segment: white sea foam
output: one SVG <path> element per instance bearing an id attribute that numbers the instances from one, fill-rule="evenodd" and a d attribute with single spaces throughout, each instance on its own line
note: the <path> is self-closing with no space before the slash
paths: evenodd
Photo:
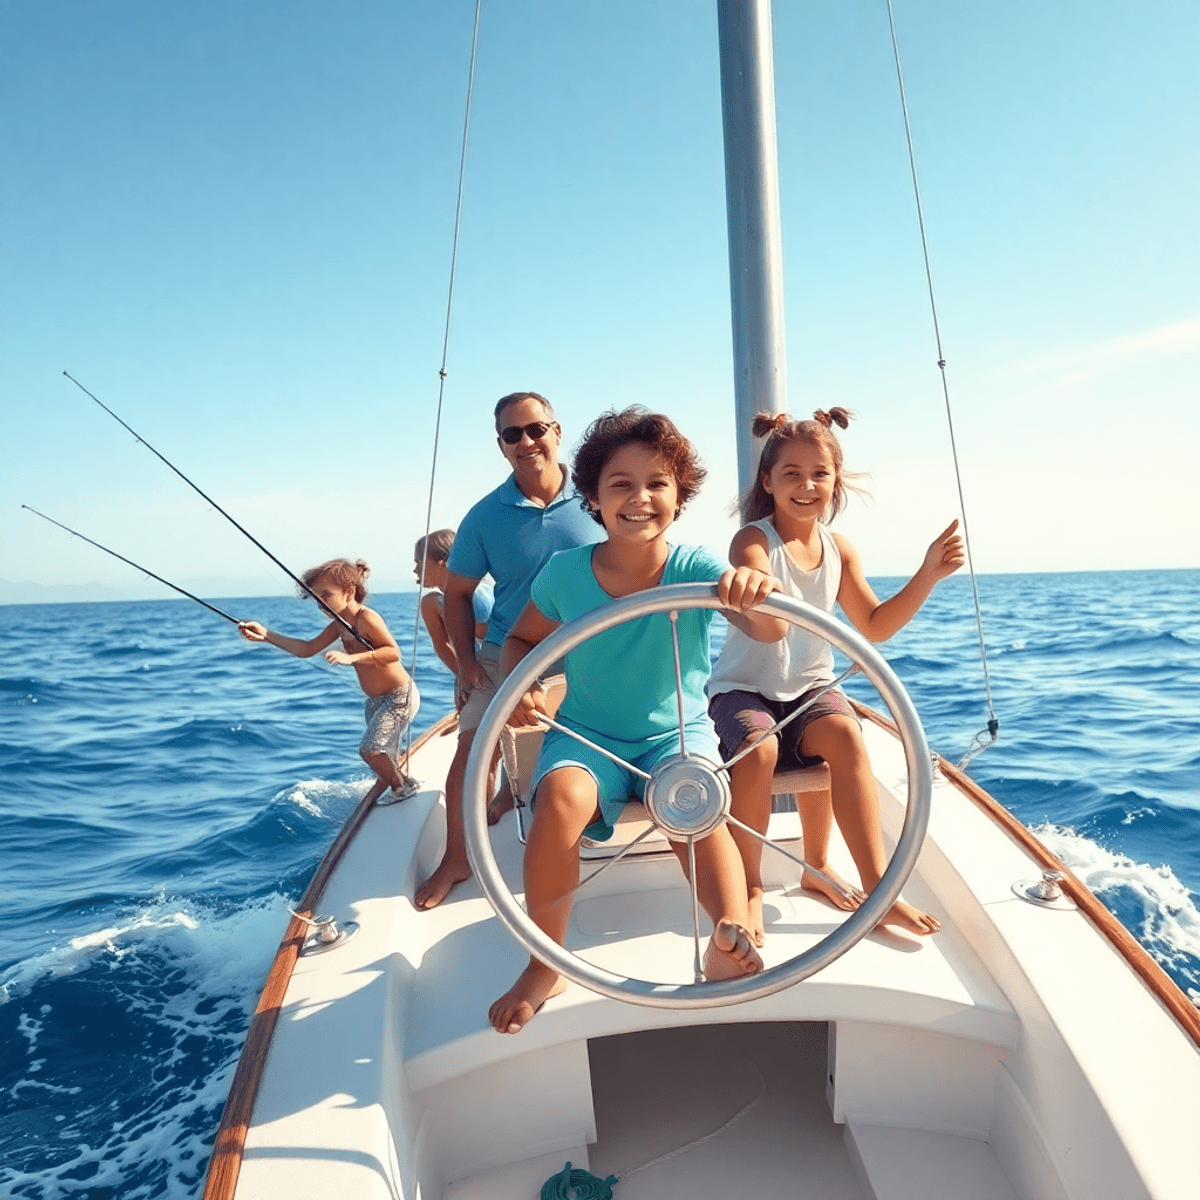
<path id="1" fill-rule="evenodd" d="M 216 912 L 200 904 L 160 899 L 129 920 L 71 940 L 68 945 L 24 965 L 19 977 L 26 991 L 39 978 L 68 974 L 90 963 L 103 963 L 111 969 L 105 985 L 113 987 L 117 1000 L 168 1042 L 157 1057 L 152 1081 L 134 1112 L 97 1113 L 95 1097 L 89 1094 L 83 1106 L 72 1111 L 68 1098 L 85 1090 L 70 1084 L 69 1072 L 61 1083 L 29 1077 L 47 1060 L 34 1060 L 7 1095 L 28 1102 L 34 1093 L 56 1092 L 69 1107 L 65 1118 L 37 1156 L 52 1163 L 26 1172 L 8 1162 L 0 1168 L 0 1196 L 19 1193 L 40 1198 L 114 1189 L 125 1200 L 154 1196 L 195 1194 L 211 1137 L 213 1120 L 227 1092 L 249 1013 L 286 925 L 288 899 L 275 893 L 232 912 Z M 42 1004 L 38 1016 L 22 1013 L 17 1028 L 27 1040 L 31 1057 L 53 1013 L 50 1006 Z M 182 976 L 182 985 L 157 992 L 144 986 L 144 974 Z M 194 1079 L 194 1046 L 203 1044 L 212 1069 Z"/>
<path id="2" fill-rule="evenodd" d="M 40 954 L 13 965 L 0 978 L 0 1005 L 23 996 L 42 978 L 56 978 L 70 975 L 89 965 L 105 954 L 118 961 L 145 940 L 157 941 L 173 929 L 197 929 L 198 922 L 192 914 L 165 901 L 120 923 L 70 938 L 63 944 L 54 946 Z"/>
<path id="3" fill-rule="evenodd" d="M 372 782 L 368 779 L 346 782 L 317 779 L 300 781 L 275 798 L 281 798 L 316 817 L 325 817 L 327 814 L 320 801 L 349 799 L 357 803 L 365 794 Z"/>
<path id="4" fill-rule="evenodd" d="M 1140 903 L 1143 915 L 1139 939 L 1162 965 L 1183 969 L 1188 961 L 1200 961 L 1200 913 L 1188 887 L 1180 881 L 1169 865 L 1153 866 L 1135 861 L 1124 854 L 1109 850 L 1073 829 L 1047 824 L 1032 828 L 1035 835 L 1081 879 L 1091 891 L 1101 897 L 1120 891 Z"/>

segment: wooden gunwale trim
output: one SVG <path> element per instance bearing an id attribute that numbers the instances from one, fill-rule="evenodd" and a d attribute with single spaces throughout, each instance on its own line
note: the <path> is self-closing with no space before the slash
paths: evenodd
<path id="1" fill-rule="evenodd" d="M 1074 873 L 1043 845 L 1026 826 L 967 775 L 938 755 L 937 760 L 941 773 L 1041 866 L 1064 873 L 1061 887 L 1084 915 L 1122 957 L 1195 1045 L 1200 1049 L 1200 1012 L 1148 952 Z M 853 706 L 860 716 L 883 728 L 899 738 L 899 731 L 893 722 L 853 699 Z"/>
<path id="2" fill-rule="evenodd" d="M 206 1178 L 203 1200 L 233 1200 L 250 1122 L 273 1034 L 290 979 L 309 928 L 297 916 L 291 917 L 261 993 L 239 1060 L 218 1128 Z M 373 785 L 343 825 L 336 838 L 321 861 L 295 911 L 310 918 L 331 875 L 386 785 L 382 780 Z M 457 725 L 457 713 L 449 713 L 418 738 L 410 748 L 410 756 L 432 739 L 449 734 Z"/>

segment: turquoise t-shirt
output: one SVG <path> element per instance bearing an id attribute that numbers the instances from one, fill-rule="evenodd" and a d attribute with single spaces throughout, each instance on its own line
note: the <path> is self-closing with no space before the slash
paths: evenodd
<path id="1" fill-rule="evenodd" d="M 565 656 L 567 691 L 558 719 L 586 736 L 590 730 L 607 740 L 636 743 L 678 733 L 674 656 L 669 617 L 665 612 L 643 617 L 598 634 Z M 613 599 L 600 587 L 591 565 L 593 546 L 583 545 L 556 553 L 533 581 L 531 601 L 548 620 L 565 623 L 594 610 Z M 709 628 L 716 609 L 682 609 L 678 623 L 685 723 L 708 720 L 704 690 L 710 671 Z M 659 586 L 688 582 L 715 582 L 726 568 L 705 547 L 672 545 Z"/>

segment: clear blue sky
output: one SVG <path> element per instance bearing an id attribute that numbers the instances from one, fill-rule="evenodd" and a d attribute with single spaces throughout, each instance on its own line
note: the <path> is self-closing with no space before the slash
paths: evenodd
<path id="1" fill-rule="evenodd" d="M 369 558 L 383 587 L 410 580 L 411 545 L 423 528 L 473 0 L 8 2 L 0 7 L 0 363 L 4 468 L 0 476 L 0 578 L 107 594 L 162 594 L 123 566 L 19 510 L 27 502 L 178 582 L 208 582 L 221 593 L 282 590 L 282 575 L 60 374 L 68 368 L 296 569 L 337 553 Z M 1199 359 L 1200 8 L 1193 1 L 896 2 L 977 564 L 983 571 L 1199 566 L 1196 381 Z M 450 525 L 505 472 L 487 422 L 494 398 L 517 387 L 541 390 L 557 403 L 569 445 L 601 408 L 639 401 L 672 414 L 701 448 L 712 474 L 679 536 L 725 548 L 735 482 L 715 6 L 705 0 L 485 0 L 434 526 Z M 792 411 L 847 403 L 861 418 L 844 437 L 847 465 L 870 472 L 874 502 L 841 518 L 872 574 L 906 573 L 957 509 L 883 0 L 776 0 L 775 34 Z"/>

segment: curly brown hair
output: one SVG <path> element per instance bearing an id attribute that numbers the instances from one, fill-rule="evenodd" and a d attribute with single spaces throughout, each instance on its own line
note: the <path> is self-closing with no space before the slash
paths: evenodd
<path id="1" fill-rule="evenodd" d="M 353 590 L 355 600 L 361 603 L 367 595 L 366 578 L 371 571 L 364 559 L 353 562 L 344 558 L 337 558 L 323 563 L 304 572 L 300 579 L 306 588 L 312 588 L 320 578 L 326 576 L 337 586 Z M 299 588 L 298 593 L 303 600 L 309 598 L 309 593 Z"/>
<path id="2" fill-rule="evenodd" d="M 666 463 L 676 483 L 678 495 L 677 515 L 697 493 L 707 473 L 693 446 L 668 417 L 636 405 L 620 411 L 610 410 L 595 420 L 588 429 L 574 456 L 572 480 L 582 499 L 583 506 L 597 522 L 603 524 L 601 515 L 594 506 L 598 496 L 600 477 L 606 464 L 618 450 L 631 443 L 641 443 L 653 449 Z"/>

